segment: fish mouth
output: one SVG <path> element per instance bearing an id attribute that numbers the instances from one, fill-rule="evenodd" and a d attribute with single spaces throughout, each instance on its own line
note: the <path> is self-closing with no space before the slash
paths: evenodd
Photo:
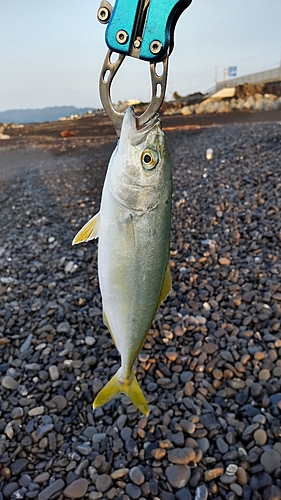
<path id="1" fill-rule="evenodd" d="M 154 127 L 160 131 L 161 131 L 161 125 L 158 113 L 147 121 L 143 126 L 139 126 L 139 117 L 134 113 L 134 109 L 131 105 L 126 111 L 124 115 L 121 132 L 120 141 L 121 143 L 123 138 L 124 141 L 129 141 L 131 145 L 135 146 L 143 142 L 148 134 Z"/>

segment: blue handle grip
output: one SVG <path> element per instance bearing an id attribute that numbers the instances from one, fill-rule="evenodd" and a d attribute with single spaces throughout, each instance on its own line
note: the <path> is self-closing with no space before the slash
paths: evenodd
<path id="1" fill-rule="evenodd" d="M 192 0 L 150 0 L 146 19 L 144 20 L 141 9 L 144 4 L 143 0 L 116 0 L 114 7 L 106 32 L 106 42 L 108 47 L 113 51 L 126 55 L 131 55 L 150 62 L 156 62 L 162 60 L 170 49 L 172 51 L 173 47 L 175 26 L 178 19 L 182 12 L 190 5 Z M 140 43 L 137 50 L 134 44 L 137 35 L 140 39 Z M 143 22 L 143 26 L 139 25 Z"/>

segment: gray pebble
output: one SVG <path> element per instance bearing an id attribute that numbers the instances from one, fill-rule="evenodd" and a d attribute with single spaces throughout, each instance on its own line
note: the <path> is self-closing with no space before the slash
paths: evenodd
<path id="1" fill-rule="evenodd" d="M 195 461 L 196 455 L 195 451 L 191 448 L 175 448 L 173 449 L 168 451 L 168 461 L 174 464 L 187 464 L 191 462 Z"/>
<path id="2" fill-rule="evenodd" d="M 260 461 L 265 471 L 266 472 L 270 474 L 274 472 L 275 470 L 281 466 L 281 457 L 279 453 L 273 449 L 271 450 L 267 450 L 263 452 L 260 458 Z"/>
<path id="3" fill-rule="evenodd" d="M 3 490 L 3 494 L 6 499 L 7 499 L 11 498 L 12 494 L 19 489 L 19 484 L 16 482 L 11 482 L 5 485 L 4 484 Z"/>
<path id="4" fill-rule="evenodd" d="M 136 466 L 131 469 L 130 468 L 129 474 L 130 478 L 134 484 L 138 485 L 138 486 L 144 483 L 145 479 L 145 477 L 139 467 Z"/>
<path id="5" fill-rule="evenodd" d="M 50 486 L 48 486 L 41 491 L 40 492 L 38 496 L 38 500 L 49 500 L 52 496 L 61 491 L 62 491 L 65 485 L 64 481 L 62 479 L 58 479 L 53 482 L 48 485 Z"/>
<path id="6" fill-rule="evenodd" d="M 171 486 L 175 488 L 183 488 L 188 482 L 191 474 L 190 469 L 188 465 L 171 465 L 166 468 L 166 476 Z"/>
<path id="7" fill-rule="evenodd" d="M 16 460 L 12 463 L 10 467 L 12 475 L 15 476 L 19 475 L 22 472 L 26 469 L 29 462 L 28 459 L 22 458 L 20 458 Z"/>
<path id="8" fill-rule="evenodd" d="M 195 491 L 195 500 L 207 500 L 208 496 L 208 489 L 205 485 L 201 485 L 197 487 Z"/>
<path id="9" fill-rule="evenodd" d="M 89 483 L 86 479 L 82 478 L 80 478 L 72 482 L 64 489 L 63 493 L 66 498 L 74 499 L 79 498 L 84 498 L 86 494 L 88 489 Z"/>
<path id="10" fill-rule="evenodd" d="M 217 446 L 220 452 L 223 454 L 227 453 L 229 447 L 226 442 L 225 442 L 223 438 L 219 437 L 218 437 L 216 441 Z"/>
<path id="11" fill-rule="evenodd" d="M 33 334 L 31 332 L 27 337 L 26 339 L 21 346 L 19 350 L 21 354 L 22 353 L 25 352 L 30 346 L 33 338 Z"/>
<path id="12" fill-rule="evenodd" d="M 266 487 L 263 492 L 263 500 L 281 500 L 281 488 L 275 485 L 271 485 L 271 486 Z"/>
<path id="13" fill-rule="evenodd" d="M 131 483 L 127 483 L 129 484 L 126 484 L 126 492 L 129 497 L 130 498 L 134 500 L 136 499 L 136 500 L 140 498 L 142 493 L 140 488 L 136 485 Z"/>
<path id="14" fill-rule="evenodd" d="M 181 488 L 176 491 L 175 496 L 176 500 L 192 500 L 192 498 L 190 490 L 187 488 Z"/>
<path id="15" fill-rule="evenodd" d="M 97 490 L 103 493 L 109 490 L 113 483 L 111 478 L 110 476 L 106 474 L 101 474 L 103 475 L 99 475 L 96 480 L 96 486 Z"/>
<path id="16" fill-rule="evenodd" d="M 18 383 L 12 376 L 8 375 L 7 375 L 2 378 L 2 385 L 5 389 L 12 390 L 12 391 L 17 389 L 19 384 Z"/>
<path id="17" fill-rule="evenodd" d="M 51 380 L 54 381 L 58 380 L 59 378 L 59 373 L 58 369 L 56 365 L 51 365 L 49 368 L 49 372 Z"/>

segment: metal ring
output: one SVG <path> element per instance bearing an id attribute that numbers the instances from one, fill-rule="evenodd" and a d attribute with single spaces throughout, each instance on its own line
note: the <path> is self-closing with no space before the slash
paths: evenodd
<path id="1" fill-rule="evenodd" d="M 112 53 L 110 49 L 106 55 L 103 66 L 101 71 L 99 88 L 101 101 L 106 112 L 112 121 L 113 123 L 118 137 L 120 137 L 121 129 L 124 113 L 121 113 L 116 110 L 113 105 L 110 92 L 113 79 L 116 73 L 124 60 L 125 55 L 119 53 L 117 59 L 113 64 L 110 60 Z M 168 56 L 166 55 L 163 61 L 163 73 L 159 76 L 156 72 L 156 63 L 150 63 L 150 70 L 152 89 L 152 96 L 147 108 L 141 115 L 137 117 L 137 122 L 139 129 L 143 126 L 158 113 L 164 98 L 166 89 L 168 69 Z"/>

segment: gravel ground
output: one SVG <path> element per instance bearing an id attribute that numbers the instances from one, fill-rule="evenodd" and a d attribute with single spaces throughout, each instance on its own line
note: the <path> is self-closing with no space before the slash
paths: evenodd
<path id="1" fill-rule="evenodd" d="M 174 168 L 174 195 L 171 246 L 172 292 L 158 312 L 136 366 L 136 372 L 149 403 L 150 413 L 147 419 L 123 396 L 93 412 L 92 399 L 119 367 L 119 356 L 102 321 L 102 304 L 98 286 L 96 242 L 71 247 L 72 238 L 84 222 L 98 210 L 104 175 L 115 140 L 113 136 L 61 139 L 54 136 L 46 143 L 38 141 L 21 150 L 12 142 L 2 147 L 0 202 L 1 206 L 0 273 L 0 378 L 0 499 L 77 499 L 244 500 L 281 500 L 281 284 L 280 280 L 281 262 L 279 249 L 281 237 L 281 123 L 236 124 L 167 132 Z M 207 161 L 206 148 L 213 148 L 213 159 Z"/>

